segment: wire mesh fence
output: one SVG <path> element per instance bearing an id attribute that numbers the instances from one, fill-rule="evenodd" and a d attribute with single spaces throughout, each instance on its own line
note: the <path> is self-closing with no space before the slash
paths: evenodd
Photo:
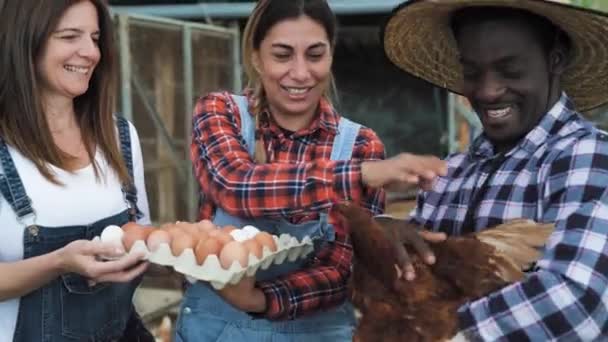
<path id="1" fill-rule="evenodd" d="M 235 29 L 151 17 L 128 15 L 115 15 L 120 48 L 121 82 L 119 98 L 119 111 L 137 127 L 144 157 L 146 186 L 149 199 L 152 221 L 157 222 L 168 222 L 178 220 L 192 220 L 196 218 L 198 188 L 193 176 L 189 154 L 192 107 L 196 97 L 213 90 L 222 89 L 233 91 L 240 88 L 240 70 L 238 54 L 239 31 Z"/>

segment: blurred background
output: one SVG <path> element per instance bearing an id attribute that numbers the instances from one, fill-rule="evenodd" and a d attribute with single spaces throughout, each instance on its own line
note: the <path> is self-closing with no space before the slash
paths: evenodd
<path id="1" fill-rule="evenodd" d="M 255 2 L 234 0 L 110 0 L 120 49 L 121 79 L 118 110 L 138 127 L 144 155 L 147 187 L 153 221 L 157 223 L 197 219 L 198 188 L 192 172 L 189 156 L 192 106 L 196 98 L 211 91 L 226 90 L 239 93 L 244 85 L 240 57 L 240 42 L 242 30 Z M 327 0 L 339 19 L 339 32 L 334 61 L 334 74 L 336 78 L 339 98 L 336 106 L 341 114 L 373 128 L 384 142 L 389 156 L 404 151 L 444 156 L 449 153 L 464 150 L 480 130 L 479 122 L 464 99 L 406 74 L 395 67 L 386 59 L 380 43 L 380 27 L 395 6 L 403 2 L 398 0 Z M 144 317 L 157 330 L 166 330 L 167 319 L 173 318 L 180 298 L 179 281 L 175 276 L 146 280 L 143 292 L 139 294 L 138 306 Z M 391 194 L 388 210 L 404 216 L 411 206 L 411 194 Z M 608 0 L 558 0 L 591 9 L 608 11 Z M 601 108 L 587 114 L 603 128 L 608 128 L 608 110 Z M 165 315 L 165 326 L 159 325 Z"/>

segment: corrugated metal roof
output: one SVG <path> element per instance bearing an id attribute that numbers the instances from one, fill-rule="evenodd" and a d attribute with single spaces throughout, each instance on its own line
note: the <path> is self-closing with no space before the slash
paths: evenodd
<path id="1" fill-rule="evenodd" d="M 207 3 L 172 5 L 152 5 L 130 6 L 111 6 L 113 13 L 131 13 L 145 15 L 158 16 L 188 20 L 207 18 L 235 19 L 246 18 L 251 12 L 255 2 L 249 2 L 245 3 Z M 405 1 L 401 0 L 328 0 L 329 3 L 336 15 L 352 15 L 375 14 L 388 13 L 396 6 Z"/>

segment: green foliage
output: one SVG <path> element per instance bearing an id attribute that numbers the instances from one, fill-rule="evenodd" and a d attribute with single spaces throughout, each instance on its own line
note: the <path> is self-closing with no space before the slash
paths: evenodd
<path id="1" fill-rule="evenodd" d="M 587 8 L 604 11 L 608 12 L 608 1 L 604 0 L 570 0 L 570 3 L 574 5 L 582 7 Z"/>

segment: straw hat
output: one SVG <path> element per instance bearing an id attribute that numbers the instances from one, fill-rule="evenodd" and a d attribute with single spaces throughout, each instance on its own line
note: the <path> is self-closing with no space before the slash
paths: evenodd
<path id="1" fill-rule="evenodd" d="M 608 16 L 600 12 L 578 8 L 552 1 L 536 0 L 413 0 L 397 7 L 385 25 L 382 38 L 386 54 L 393 63 L 405 71 L 443 88 L 461 94 L 462 84 L 462 70 L 459 62 L 456 42 L 450 27 L 450 20 L 453 12 L 466 7 L 485 6 L 510 7 L 526 10 L 546 18 L 559 27 L 569 36 L 573 46 L 571 63 L 561 78 L 563 88 L 581 111 L 589 110 L 608 103 Z"/>

